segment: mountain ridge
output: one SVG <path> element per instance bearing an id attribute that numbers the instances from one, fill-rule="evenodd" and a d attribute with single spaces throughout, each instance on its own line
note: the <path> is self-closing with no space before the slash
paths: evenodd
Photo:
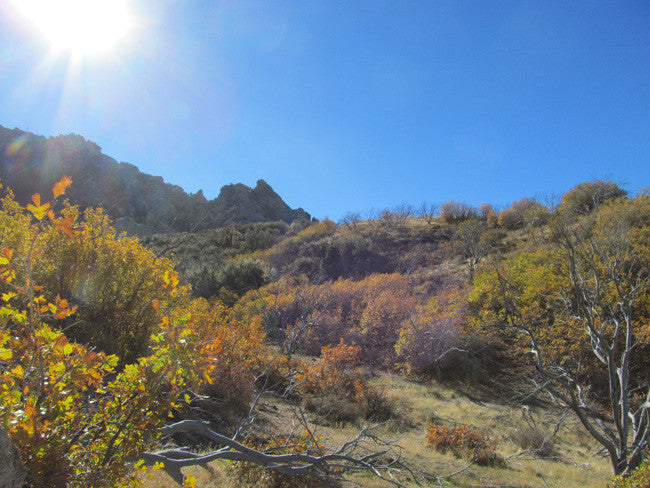
<path id="1" fill-rule="evenodd" d="M 159 232 L 204 230 L 239 223 L 264 222 L 279 220 L 289 223 L 298 220 L 311 220 L 311 215 L 301 208 L 291 209 L 273 189 L 261 178 L 253 189 L 241 183 L 224 185 L 216 199 L 206 200 L 201 189 L 195 193 L 187 193 L 180 186 L 165 182 L 162 177 L 141 172 L 134 164 L 120 162 L 101 152 L 101 146 L 76 134 L 47 137 L 16 129 L 9 129 L 0 125 L 0 180 L 14 191 L 18 201 L 26 202 L 33 193 L 48 194 L 54 183 L 65 174 L 71 177 L 75 183 L 68 192 L 71 202 L 83 208 L 102 206 L 114 221 L 117 228 L 132 234 L 144 235 Z"/>

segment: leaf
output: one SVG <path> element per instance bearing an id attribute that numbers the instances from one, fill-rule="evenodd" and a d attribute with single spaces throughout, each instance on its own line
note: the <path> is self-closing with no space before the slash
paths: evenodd
<path id="1" fill-rule="evenodd" d="M 53 221 L 56 229 L 60 232 L 65 234 L 70 238 L 74 237 L 74 232 L 75 228 L 73 226 L 74 221 L 73 217 L 66 217 L 68 218 L 55 219 Z"/>
<path id="2" fill-rule="evenodd" d="M 13 249 L 10 249 L 5 247 L 1 247 L 0 250 L 0 265 L 5 265 L 9 264 L 9 262 L 13 255 Z"/>
<path id="3" fill-rule="evenodd" d="M 46 214 L 51 204 L 47 203 L 41 204 L 41 199 L 40 194 L 36 193 L 36 194 L 32 195 L 32 200 L 35 205 L 29 204 L 25 208 L 32 213 L 37 220 L 42 220 Z"/>
<path id="4" fill-rule="evenodd" d="M 55 184 L 52 191 L 54 198 L 56 198 L 61 195 L 65 193 L 66 189 L 72 184 L 72 180 L 69 176 L 64 175 L 59 182 Z"/>
<path id="5" fill-rule="evenodd" d="M 3 348 L 0 348 L 0 361 L 7 361 L 12 359 L 13 355 L 13 354 L 12 350 Z"/>

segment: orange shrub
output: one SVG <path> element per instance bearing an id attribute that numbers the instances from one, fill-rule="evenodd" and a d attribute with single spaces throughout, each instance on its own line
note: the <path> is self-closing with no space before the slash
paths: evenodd
<path id="1" fill-rule="evenodd" d="M 284 278 L 245 295 L 233 308 L 233 318 L 243 322 L 259 320 L 269 338 L 279 343 L 285 352 L 294 350 L 297 344 L 304 353 L 317 356 L 323 348 L 339 344 L 341 340 L 349 343 L 354 342 L 360 346 L 364 362 L 390 367 L 394 366 L 395 358 L 394 346 L 402 323 L 414 311 L 416 303 L 406 276 L 397 273 L 393 274 L 376 274 L 359 281 L 343 279 L 318 285 L 310 285 L 297 278 Z"/>
<path id="2" fill-rule="evenodd" d="M 497 445 L 497 441 L 489 437 L 472 431 L 466 426 L 463 425 L 459 426 L 432 426 L 428 428 L 426 439 L 426 444 L 430 447 L 441 452 L 451 452 L 457 457 L 463 457 L 471 460 L 480 465 L 501 465 L 506 462 L 495 452 Z"/>
<path id="3" fill-rule="evenodd" d="M 229 310 L 219 301 L 211 305 L 205 299 L 198 299 L 193 301 L 187 312 L 189 312 L 191 329 L 187 333 L 186 340 L 197 345 L 196 355 L 203 377 L 200 392 L 208 396 L 223 401 L 223 407 L 220 412 L 213 412 L 223 416 L 231 416 L 248 409 L 253 396 L 255 378 L 268 366 L 269 349 L 264 343 L 265 334 L 259 320 L 240 322 L 232 317 Z"/>
<path id="4" fill-rule="evenodd" d="M 377 420 L 384 420 L 392 416 L 392 408 L 385 393 L 369 384 L 363 371 L 359 367 L 361 356 L 361 347 L 353 345 L 348 345 L 342 340 L 337 346 L 323 347 L 320 359 L 310 364 L 303 364 L 298 374 L 300 388 L 303 394 L 316 396 L 328 404 L 335 397 L 353 405 L 353 411 L 348 414 L 338 414 L 339 420 L 350 420 L 354 417 L 360 416 Z"/>

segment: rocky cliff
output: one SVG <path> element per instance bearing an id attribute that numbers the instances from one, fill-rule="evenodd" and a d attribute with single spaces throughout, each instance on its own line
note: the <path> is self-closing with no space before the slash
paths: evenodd
<path id="1" fill-rule="evenodd" d="M 11 130 L 0 126 L 0 178 L 3 184 L 13 189 L 18 200 L 24 203 L 36 192 L 47 195 L 55 182 L 64 174 L 71 177 L 74 183 L 67 193 L 71 201 L 83 208 L 101 205 L 114 220 L 117 227 L 134 234 L 146 234 L 155 232 L 203 230 L 238 223 L 263 222 L 281 220 L 290 223 L 295 220 L 310 220 L 310 215 L 301 208 L 292 210 L 266 182 L 260 179 L 254 189 L 242 184 L 225 185 L 216 199 L 207 200 L 201 191 L 190 195 L 181 188 L 164 182 L 162 178 L 140 172 L 137 167 L 127 163 L 119 163 L 103 153 L 98 145 L 75 134 L 47 138 L 16 129 Z"/>

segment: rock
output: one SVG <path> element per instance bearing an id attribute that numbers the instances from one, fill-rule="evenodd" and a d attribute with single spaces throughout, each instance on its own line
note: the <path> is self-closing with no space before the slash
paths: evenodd
<path id="1" fill-rule="evenodd" d="M 165 183 L 161 177 L 140 172 L 136 166 L 128 163 L 119 163 L 103 153 L 98 145 L 76 134 L 46 138 L 16 129 L 12 130 L 0 126 L 0 182 L 14 191 L 17 201 L 23 204 L 30 202 L 32 194 L 50 195 L 52 186 L 65 174 L 73 179 L 73 184 L 66 193 L 66 197 L 81 208 L 102 206 L 120 229 L 132 234 L 144 235 L 158 232 L 203 230 L 239 223 L 264 222 L 283 220 L 288 223 L 298 220 L 310 220 L 310 215 L 302 209 L 291 209 L 266 182 L 260 179 L 254 189 L 242 184 L 225 185 L 218 198 L 208 201 L 201 191 L 190 195 L 177 186 Z"/>
<path id="2" fill-rule="evenodd" d="M 22 488 L 25 480 L 25 469 L 20 457 L 17 449 L 11 440 L 6 430 L 0 428 L 0 488 Z"/>

